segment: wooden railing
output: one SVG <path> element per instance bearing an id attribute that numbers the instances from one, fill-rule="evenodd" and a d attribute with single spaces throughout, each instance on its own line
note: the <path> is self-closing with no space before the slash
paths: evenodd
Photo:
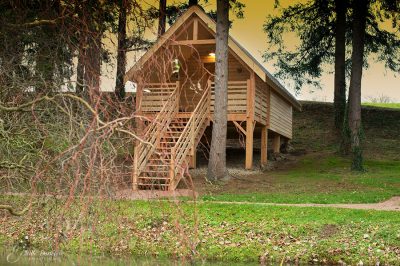
<path id="1" fill-rule="evenodd" d="M 169 189 L 174 190 L 184 170 L 184 164 L 190 152 L 196 152 L 196 141 L 198 141 L 200 137 L 201 130 L 204 129 L 205 125 L 210 119 L 210 112 L 211 90 L 211 82 L 208 82 L 207 87 L 203 95 L 192 114 L 187 124 L 181 134 L 178 140 L 172 150 L 171 154 L 170 177 L 170 185 Z"/>
<path id="2" fill-rule="evenodd" d="M 143 87 L 143 94 L 141 99 L 140 108 L 142 113 L 159 113 L 175 89 L 177 83 L 146 83 Z"/>
<path id="3" fill-rule="evenodd" d="M 136 145 L 134 151 L 134 158 L 133 181 L 133 189 L 136 190 L 137 188 L 137 179 L 145 167 L 152 154 L 153 154 L 162 136 L 166 131 L 172 119 L 178 111 L 179 105 L 180 91 L 180 87 L 179 82 L 176 82 L 174 91 L 170 95 L 152 123 L 148 127 L 146 130 L 144 140 L 146 143 L 141 142 Z"/>
<path id="4" fill-rule="evenodd" d="M 228 104 L 227 106 L 228 110 L 228 114 L 233 113 L 241 113 L 245 114 L 247 110 L 247 80 L 243 81 L 229 81 L 228 84 Z M 214 81 L 211 85 L 211 112 L 213 112 L 214 111 L 215 93 L 214 94 L 215 88 L 215 84 Z"/>

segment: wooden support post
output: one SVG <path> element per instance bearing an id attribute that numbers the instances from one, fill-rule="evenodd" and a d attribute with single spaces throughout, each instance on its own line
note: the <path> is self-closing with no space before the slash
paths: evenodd
<path id="1" fill-rule="evenodd" d="M 281 145 L 282 149 L 281 149 L 283 153 L 288 153 L 289 148 L 288 145 L 289 147 L 289 142 L 290 140 L 288 138 L 284 137 L 285 138 L 281 138 L 281 143 L 282 143 Z"/>
<path id="2" fill-rule="evenodd" d="M 254 125 L 254 121 L 250 120 L 247 120 L 246 125 L 246 154 L 245 169 L 249 170 L 252 169 L 253 163 L 253 139 Z"/>
<path id="3" fill-rule="evenodd" d="M 178 88 L 177 98 L 176 107 L 176 111 L 177 115 L 179 113 L 180 101 L 180 97 L 182 89 L 180 85 L 180 81 L 176 81 L 176 88 Z"/>
<path id="4" fill-rule="evenodd" d="M 134 191 L 138 190 L 138 159 L 139 155 L 137 149 L 138 142 L 136 139 L 134 142 L 134 158 L 133 167 L 132 184 L 132 188 Z M 138 116 L 142 116 L 141 109 L 141 103 L 143 92 L 143 84 L 141 79 L 140 78 L 137 82 L 137 91 L 135 101 L 135 111 Z M 136 130 L 139 135 L 142 133 L 144 127 L 144 123 L 143 122 L 140 118 L 136 118 L 135 121 Z"/>
<path id="5" fill-rule="evenodd" d="M 190 154 L 189 166 L 191 169 L 195 169 L 197 166 L 196 162 L 197 162 L 196 150 L 195 146 L 193 149 L 192 147 L 193 151 L 191 155 Z"/>
<path id="6" fill-rule="evenodd" d="M 174 148 L 171 152 L 171 159 L 169 171 L 169 175 L 170 181 L 168 189 L 169 191 L 173 191 L 175 188 L 175 167 L 176 167 L 175 163 L 175 159 L 176 153 Z"/>
<path id="7" fill-rule="evenodd" d="M 261 133 L 261 166 L 265 166 L 267 163 L 267 157 L 268 139 L 268 127 L 266 126 L 262 126 Z"/>
<path id="8" fill-rule="evenodd" d="M 253 163 L 253 137 L 255 122 L 254 116 L 255 112 L 254 113 L 255 103 L 255 73 L 253 72 L 251 73 L 251 77 L 247 82 L 247 107 L 246 130 L 246 155 L 245 168 L 249 170 L 250 169 L 252 169 Z"/>
<path id="9" fill-rule="evenodd" d="M 273 140 L 272 147 L 273 145 L 273 152 L 275 153 L 279 153 L 280 151 L 281 142 L 281 138 L 279 134 L 275 133 Z"/>
<path id="10" fill-rule="evenodd" d="M 141 106 L 142 99 L 143 95 L 143 84 L 141 80 L 139 80 L 137 84 L 136 100 L 135 105 L 135 110 L 137 115 L 140 116 L 142 115 Z M 135 123 L 136 121 L 136 129 L 139 134 L 143 133 L 144 128 L 144 124 L 143 120 L 139 117 L 137 117 Z"/>
<path id="11" fill-rule="evenodd" d="M 132 187 L 133 191 L 137 191 L 138 189 L 138 181 L 137 183 L 138 177 L 137 173 L 138 171 L 138 157 L 139 157 L 137 153 L 137 147 L 135 147 L 134 150 L 134 157 L 133 170 L 132 183 Z"/>
<path id="12" fill-rule="evenodd" d="M 191 149 L 189 157 L 189 168 L 196 168 L 196 147 L 195 145 L 196 141 L 195 130 L 195 126 L 194 124 L 191 128 L 191 134 L 190 132 L 191 142 Z"/>

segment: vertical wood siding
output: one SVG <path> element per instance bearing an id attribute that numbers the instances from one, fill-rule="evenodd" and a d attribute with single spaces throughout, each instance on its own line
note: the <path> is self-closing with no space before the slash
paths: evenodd
<path id="1" fill-rule="evenodd" d="M 261 80 L 257 75 L 256 78 L 256 82 L 255 87 L 256 85 L 255 98 L 255 120 L 260 123 L 264 125 L 267 125 L 268 117 L 268 89 L 269 89 L 266 83 Z"/>
<path id="2" fill-rule="evenodd" d="M 270 129 L 290 139 L 292 138 L 292 106 L 278 95 L 278 94 L 271 90 L 270 109 Z"/>

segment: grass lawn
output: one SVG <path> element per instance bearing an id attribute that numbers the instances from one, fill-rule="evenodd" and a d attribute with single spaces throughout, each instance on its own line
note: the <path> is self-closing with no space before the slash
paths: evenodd
<path id="1" fill-rule="evenodd" d="M 187 258 L 191 260 L 225 261 L 230 265 L 234 262 L 247 262 L 276 264 L 285 261 L 293 263 L 333 264 L 372 265 L 400 265 L 400 212 L 307 207 L 273 206 L 254 204 L 221 204 L 214 201 L 240 201 L 282 203 L 375 203 L 400 194 L 400 110 L 373 108 L 363 108 L 364 144 L 366 173 L 355 173 L 350 171 L 350 159 L 337 155 L 337 140 L 332 129 L 333 121 L 332 106 L 328 104 L 303 103 L 303 112 L 294 114 L 294 137 L 292 144 L 297 152 L 287 156 L 286 160 L 276 161 L 274 170 L 263 172 L 252 172 L 237 176 L 228 182 L 217 184 L 208 184 L 201 175 L 193 178 L 202 200 L 194 204 L 183 200 L 180 204 L 164 201 L 98 201 L 90 197 L 76 199 L 69 208 L 64 209 L 65 203 L 58 200 L 44 199 L 34 206 L 30 213 L 22 217 L 11 217 L 3 211 L 0 212 L 0 245 L 10 247 L 15 246 L 20 248 L 27 235 L 30 249 L 53 250 L 57 247 L 68 254 L 84 254 L 128 257 L 154 256 L 164 258 Z M 26 198 L 0 196 L 0 202 L 24 209 Z"/>
<path id="2" fill-rule="evenodd" d="M 285 203 L 374 203 L 386 200 L 393 196 L 400 196 L 400 110 L 396 110 L 376 108 L 363 108 L 362 113 L 364 138 L 363 142 L 365 165 L 366 172 L 360 173 L 355 173 L 350 170 L 351 161 L 349 157 L 340 156 L 337 151 L 339 150 L 338 141 L 333 125 L 333 109 L 332 104 L 309 102 L 303 102 L 303 111 L 294 113 L 294 124 L 292 145 L 296 151 L 302 151 L 302 153 L 287 155 L 287 160 L 273 162 L 276 168 L 267 172 L 241 175 L 226 183 L 211 185 L 205 182 L 198 184 L 203 199 L 209 201 L 239 201 Z M 204 176 L 200 176 L 197 180 L 204 180 Z"/>
<path id="3" fill-rule="evenodd" d="M 127 256 L 185 257 L 197 260 L 252 261 L 280 262 L 285 261 L 307 263 L 337 263 L 341 261 L 354 265 L 361 260 L 364 264 L 373 264 L 400 265 L 400 216 L 398 212 L 369 211 L 326 208 L 309 208 L 253 205 L 227 205 L 209 202 L 196 204 L 188 203 L 153 202 L 105 201 L 100 203 L 91 203 L 89 216 L 77 222 L 78 230 L 69 230 L 68 225 L 74 222 L 72 210 L 59 220 L 61 227 L 56 227 L 64 233 L 60 249 L 71 254 L 82 253 L 97 255 L 108 254 Z M 48 221 L 46 216 L 34 215 L 24 219 L 10 218 L 4 221 L 0 230 L 2 243 L 7 245 L 28 234 L 32 247 L 43 250 L 51 249 L 55 231 L 50 225 L 44 226 Z M 45 209 L 51 211 L 50 205 Z"/>
<path id="4" fill-rule="evenodd" d="M 364 103 L 361 105 L 366 106 L 380 107 L 385 108 L 400 109 L 400 103 Z"/>
<path id="5" fill-rule="evenodd" d="M 260 202 L 283 203 L 374 203 L 383 201 L 395 196 L 400 195 L 400 161 L 382 160 L 368 160 L 365 164 L 367 170 L 363 173 L 355 173 L 349 170 L 350 161 L 335 155 L 329 155 L 325 157 L 312 155 L 300 159 L 291 169 L 279 170 L 271 173 L 267 172 L 260 175 L 253 175 L 242 177 L 242 180 L 231 180 L 229 186 L 232 190 L 227 189 L 227 184 L 215 185 L 210 185 L 208 190 L 203 191 L 202 199 L 209 201 L 241 201 Z M 241 182 L 251 182 L 257 180 L 253 187 L 244 188 L 240 186 Z"/>

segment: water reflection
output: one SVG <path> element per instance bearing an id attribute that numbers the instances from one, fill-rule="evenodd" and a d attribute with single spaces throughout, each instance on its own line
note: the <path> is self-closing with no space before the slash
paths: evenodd
<path id="1" fill-rule="evenodd" d="M 77 255 L 71 255 L 60 252 L 50 252 L 34 250 L 20 251 L 6 250 L 2 250 L 0 254 L 0 265 L 7 265 L 26 266 L 24 265 L 35 266 L 44 265 L 51 266 L 55 265 L 59 266 L 80 265 L 94 265 L 117 266 L 121 265 L 156 266 L 171 266 L 180 265 L 184 266 L 188 265 L 193 266 L 207 265 L 218 266 L 244 266 L 259 265 L 259 263 L 247 263 L 225 262 L 197 261 L 193 262 L 189 261 L 179 261 L 168 259 L 148 257 L 123 257 L 123 258 L 103 256 Z"/>

